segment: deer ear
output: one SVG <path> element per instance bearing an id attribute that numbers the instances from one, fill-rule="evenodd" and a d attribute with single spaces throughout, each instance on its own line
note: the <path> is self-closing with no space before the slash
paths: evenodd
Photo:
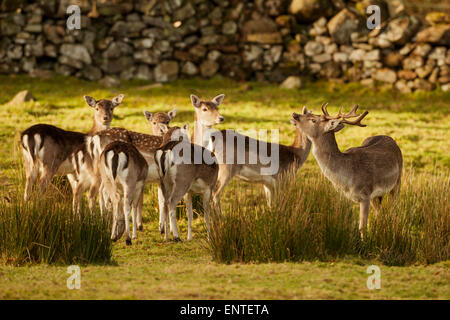
<path id="1" fill-rule="evenodd" d="M 225 97 L 225 95 L 223 94 L 221 94 L 217 96 L 211 101 L 214 103 L 218 106 L 222 103 Z"/>
<path id="2" fill-rule="evenodd" d="M 177 109 L 174 109 L 168 112 L 168 115 L 171 121 L 172 120 L 175 118 L 177 111 Z"/>
<path id="3" fill-rule="evenodd" d="M 331 119 L 333 120 L 328 120 L 328 121 L 325 126 L 324 130 L 326 131 L 324 132 L 331 132 L 331 131 L 335 132 L 339 131 L 344 128 L 344 124 L 341 123 L 341 119 Z"/>
<path id="4" fill-rule="evenodd" d="M 96 100 L 93 98 L 89 96 L 85 95 L 84 98 L 88 105 L 92 107 L 95 107 L 96 103 Z"/>
<path id="5" fill-rule="evenodd" d="M 164 134 L 168 132 L 169 128 L 166 124 L 160 123 L 158 123 L 159 126 L 162 133 Z"/>
<path id="6" fill-rule="evenodd" d="M 200 107 L 200 99 L 195 95 L 191 94 L 190 96 L 192 104 L 195 107 Z"/>
<path id="7" fill-rule="evenodd" d="M 144 110 L 144 112 L 143 112 L 145 116 L 148 121 L 151 121 L 153 114 L 151 112 Z"/>
<path id="8" fill-rule="evenodd" d="M 305 115 L 311 113 L 311 112 L 307 110 L 306 106 L 303 106 L 302 113 L 303 114 Z"/>
<path id="9" fill-rule="evenodd" d="M 125 95 L 121 94 L 112 99 L 112 101 L 113 107 L 117 107 L 123 100 L 124 96 Z"/>

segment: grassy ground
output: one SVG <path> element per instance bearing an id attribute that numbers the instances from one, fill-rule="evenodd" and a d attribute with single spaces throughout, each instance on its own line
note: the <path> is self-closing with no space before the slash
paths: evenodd
<path id="1" fill-rule="evenodd" d="M 35 123 L 50 123 L 70 130 L 87 131 L 92 123 L 92 112 L 81 96 L 87 94 L 97 98 L 111 98 L 118 93 L 125 93 L 124 103 L 116 109 L 113 125 L 143 132 L 150 132 L 141 110 L 167 111 L 175 107 L 179 111 L 173 123 L 181 124 L 187 121 L 193 124 L 193 108 L 190 104 L 189 94 L 194 93 L 203 98 L 210 98 L 222 92 L 227 95 L 220 109 L 226 120 L 219 128 L 249 129 L 254 128 L 279 129 L 281 143 L 292 143 L 295 128 L 289 123 L 290 114 L 295 111 L 299 112 L 304 105 L 318 113 L 321 103 L 328 101 L 331 113 L 341 105 L 348 109 L 356 103 L 370 112 L 365 121 L 367 128 L 347 128 L 338 134 L 338 142 L 342 150 L 360 144 L 368 135 L 387 134 L 397 140 L 403 153 L 406 167 L 432 174 L 434 170 L 446 170 L 450 168 L 449 116 L 450 94 L 439 91 L 404 95 L 389 91 L 376 91 L 353 84 L 346 85 L 320 82 L 306 85 L 304 89 L 296 91 L 282 90 L 272 85 L 257 84 L 241 85 L 230 80 L 217 78 L 210 80 L 183 80 L 160 87 L 150 87 L 145 82 L 127 82 L 117 89 L 103 88 L 95 83 L 59 77 L 45 80 L 19 76 L 0 76 L 0 186 L 7 191 L 16 180 L 18 162 L 17 136 L 20 131 Z M 0 299 L 23 298 L 80 298 L 221 299 L 225 298 L 248 299 L 256 298 L 277 299 L 319 298 L 356 299 L 449 298 L 449 261 L 427 266 L 391 267 L 381 266 L 382 290 L 371 291 L 366 288 L 366 267 L 378 262 L 349 258 L 331 262 L 314 262 L 267 264 L 240 264 L 224 265 L 213 262 L 201 237 L 203 230 L 202 219 L 196 219 L 194 226 L 194 238 L 193 242 L 163 243 L 157 231 L 155 189 L 150 187 L 145 202 L 145 231 L 130 249 L 121 241 L 113 246 L 113 263 L 106 265 L 92 265 L 81 266 L 82 277 L 81 290 L 68 290 L 66 286 L 67 266 L 28 265 L 20 267 L 0 264 Z M 21 106 L 9 106 L 5 104 L 17 91 L 29 89 L 39 102 Z M 315 160 L 311 155 L 302 170 L 319 173 Z M 180 222 L 183 238 L 186 234 L 186 225 L 183 218 Z M 225 190 L 225 200 L 234 196 Z M 250 186 L 234 183 L 243 188 Z"/>

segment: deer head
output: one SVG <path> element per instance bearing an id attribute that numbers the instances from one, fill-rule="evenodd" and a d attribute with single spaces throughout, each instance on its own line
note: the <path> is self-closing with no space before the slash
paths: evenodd
<path id="1" fill-rule="evenodd" d="M 97 101 L 93 98 L 89 96 L 83 96 L 88 105 L 94 109 L 95 113 L 94 120 L 95 124 L 99 127 L 103 127 L 103 129 L 109 128 L 111 122 L 113 118 L 113 112 L 114 108 L 118 106 L 122 101 L 125 95 L 121 94 L 111 100 L 103 99 Z"/>
<path id="2" fill-rule="evenodd" d="M 224 121 L 224 117 L 219 113 L 218 108 L 222 102 L 225 96 L 224 94 L 220 94 L 210 101 L 202 101 L 196 96 L 192 94 L 190 97 L 192 104 L 195 108 L 195 120 L 200 122 L 201 125 L 207 127 L 211 127 Z"/>
<path id="3" fill-rule="evenodd" d="M 189 124 L 185 123 L 181 128 L 176 126 L 174 127 L 169 128 L 166 124 L 161 124 L 160 122 L 159 126 L 162 133 L 163 131 L 163 140 L 161 145 L 164 145 L 170 141 L 181 141 L 181 140 L 189 142 L 190 141 L 189 134 Z"/>
<path id="4" fill-rule="evenodd" d="M 165 134 L 164 133 L 161 129 L 160 124 L 163 124 L 167 126 L 167 129 L 171 120 L 173 120 L 176 115 L 177 111 L 175 108 L 167 113 L 160 112 L 154 113 L 152 113 L 148 111 L 144 111 L 144 114 L 148 122 L 150 123 L 152 131 L 152 134 L 158 136 L 162 136 Z"/>
<path id="5" fill-rule="evenodd" d="M 291 123 L 293 124 L 308 136 L 308 138 L 313 139 L 330 132 L 337 132 L 344 128 L 345 124 L 350 125 L 355 125 L 363 127 L 366 126 L 360 122 L 368 113 L 366 110 L 362 115 L 355 113 L 359 105 L 355 105 L 349 113 L 341 114 L 341 108 L 336 116 L 330 116 L 327 110 L 327 104 L 322 105 L 323 115 L 315 115 L 307 111 L 305 106 L 303 109 L 302 114 L 292 113 Z M 353 121 L 347 120 L 350 118 L 354 118 L 357 117 L 357 119 Z"/>

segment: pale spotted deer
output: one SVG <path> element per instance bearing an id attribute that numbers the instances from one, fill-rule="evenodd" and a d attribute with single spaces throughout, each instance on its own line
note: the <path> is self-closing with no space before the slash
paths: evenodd
<path id="1" fill-rule="evenodd" d="M 231 180 L 235 176 L 247 182 L 264 184 L 268 204 L 271 205 L 273 192 L 279 176 L 293 166 L 300 168 L 307 159 L 311 148 L 311 143 L 304 133 L 297 129 L 293 144 L 289 146 L 257 140 L 238 133 L 233 130 L 225 130 L 213 132 L 209 129 L 215 124 L 221 123 L 224 119 L 218 111 L 218 106 L 222 102 L 224 95 L 220 95 L 210 102 L 204 102 L 191 94 L 192 105 L 196 108 L 194 134 L 195 142 L 213 151 L 219 163 L 219 170 L 216 190 L 213 199 L 215 204 L 220 208 L 220 196 L 222 191 Z M 261 149 L 267 150 L 267 156 L 275 162 L 278 169 L 274 171 L 270 169 L 272 163 L 264 163 L 261 158 Z M 302 111 L 307 114 L 307 108 Z M 273 155 L 269 150 L 274 150 Z"/>
<path id="2" fill-rule="evenodd" d="M 105 206 L 106 194 L 103 193 L 103 188 L 101 188 L 101 184 L 98 180 L 99 178 L 94 169 L 93 159 L 87 149 L 87 144 L 85 143 L 76 150 L 76 152 L 72 153 L 69 159 L 74 171 L 73 177 L 69 178 L 77 182 L 74 185 L 74 190 L 73 207 L 75 211 L 79 211 L 79 204 L 83 193 L 90 187 L 88 198 L 89 200 L 89 207 L 92 208 L 95 202 L 98 191 L 101 191 L 100 198 L 101 203 L 100 207 L 102 214 Z M 153 135 L 162 136 L 159 124 L 162 124 L 168 126 L 170 122 L 176 115 L 176 108 L 166 113 L 160 112 L 152 113 L 148 111 L 144 111 L 145 118 L 150 122 Z M 138 222 L 139 230 L 143 230 L 141 211 L 142 213 L 143 193 L 138 205 Z"/>
<path id="3" fill-rule="evenodd" d="M 109 127 L 113 117 L 113 110 L 122 102 L 124 95 L 121 94 L 111 100 L 103 99 L 97 101 L 93 98 L 89 96 L 83 96 L 88 105 L 94 109 L 94 122 L 92 127 L 87 134 L 64 130 L 54 126 L 46 124 L 38 124 L 30 127 L 21 133 L 21 145 L 26 178 L 26 183 L 24 197 L 25 201 L 29 200 L 34 183 L 40 173 L 40 190 L 41 194 L 45 192 L 48 184 L 55 175 L 65 175 L 73 173 L 73 168 L 68 158 L 73 152 L 83 145 L 86 136 L 92 135 L 99 131 Z M 74 180 L 69 178 L 72 184 Z"/>
<path id="4" fill-rule="evenodd" d="M 152 183 L 159 183 L 159 177 L 154 158 L 154 152 L 158 149 L 162 142 L 162 137 L 158 136 L 145 134 L 132 131 L 122 128 L 111 128 L 97 133 L 97 134 L 86 139 L 86 148 L 89 155 L 94 161 L 94 167 L 98 167 L 95 164 L 98 160 L 105 147 L 110 143 L 116 141 L 120 141 L 132 144 L 141 154 L 147 162 L 148 166 L 148 172 L 146 181 Z M 159 209 L 164 211 L 164 201 L 161 188 L 159 186 L 158 189 Z M 138 215 L 137 213 L 138 228 L 142 231 L 142 206 L 138 205 Z M 105 202 L 108 197 L 102 192 L 100 192 L 100 207 L 101 209 L 105 207 Z M 160 227 L 162 232 L 162 221 L 160 221 Z M 96 186 L 102 188 L 99 184 Z M 94 174 L 98 176 L 98 172 Z"/>
<path id="5" fill-rule="evenodd" d="M 211 152 L 205 148 L 199 145 L 191 143 L 189 139 L 188 126 L 186 123 L 182 128 L 174 127 L 166 131 L 162 145 L 155 153 L 155 161 L 158 167 L 158 171 L 165 202 L 165 208 L 162 219 L 164 226 L 166 241 L 168 237 L 169 217 L 170 219 L 170 224 L 174 240 L 178 241 L 179 239 L 176 217 L 176 206 L 183 197 L 185 201 L 188 220 L 188 241 L 192 239 L 192 221 L 193 217 L 192 202 L 192 194 L 201 194 L 203 199 L 203 207 L 208 233 L 210 229 L 210 214 L 209 205 L 211 196 L 217 180 L 218 166 Z"/>
<path id="6" fill-rule="evenodd" d="M 360 210 L 359 229 L 363 238 L 365 233 L 369 216 L 370 202 L 376 208 L 381 202 L 383 196 L 388 193 L 395 195 L 399 192 L 401 185 L 401 179 L 403 160 L 401 151 L 397 144 L 391 137 L 383 135 L 373 136 L 365 139 L 360 147 L 351 148 L 341 153 L 336 141 L 335 133 L 343 129 L 345 125 L 354 125 L 362 127 L 366 126 L 360 122 L 368 114 L 367 110 L 361 115 L 356 113 L 358 104 L 348 113 L 342 114 L 340 109 L 338 115 L 330 116 L 327 110 L 327 105 L 322 105 L 322 115 L 304 114 L 293 114 L 291 121 L 298 129 L 302 130 L 312 142 L 312 151 L 323 174 L 351 200 L 360 203 Z M 347 120 L 350 118 L 358 118 L 353 121 Z"/>
<path id="7" fill-rule="evenodd" d="M 115 242 L 121 235 L 117 227 L 118 220 L 120 219 L 119 214 L 123 211 L 125 221 L 126 239 L 126 244 L 131 246 L 131 240 L 129 224 L 130 216 L 132 212 L 132 238 L 137 239 L 137 213 L 139 202 L 142 198 L 145 183 L 148 171 L 148 165 L 145 159 L 133 145 L 129 143 L 119 141 L 115 141 L 107 145 L 101 155 L 98 166 L 103 185 L 113 205 L 113 221 L 111 239 Z M 122 210 L 118 207 L 122 205 Z"/>

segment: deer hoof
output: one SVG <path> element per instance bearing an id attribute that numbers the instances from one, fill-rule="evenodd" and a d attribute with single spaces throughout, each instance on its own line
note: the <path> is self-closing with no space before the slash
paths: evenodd
<path id="1" fill-rule="evenodd" d="M 131 239 L 126 239 L 126 245 L 128 246 L 132 245 L 132 243 Z"/>
<path id="2" fill-rule="evenodd" d="M 139 225 L 138 228 L 139 231 L 143 231 L 144 230 L 143 225 Z"/>
<path id="3" fill-rule="evenodd" d="M 174 237 L 173 241 L 174 239 L 174 242 L 181 242 L 181 239 L 178 237 Z"/>

